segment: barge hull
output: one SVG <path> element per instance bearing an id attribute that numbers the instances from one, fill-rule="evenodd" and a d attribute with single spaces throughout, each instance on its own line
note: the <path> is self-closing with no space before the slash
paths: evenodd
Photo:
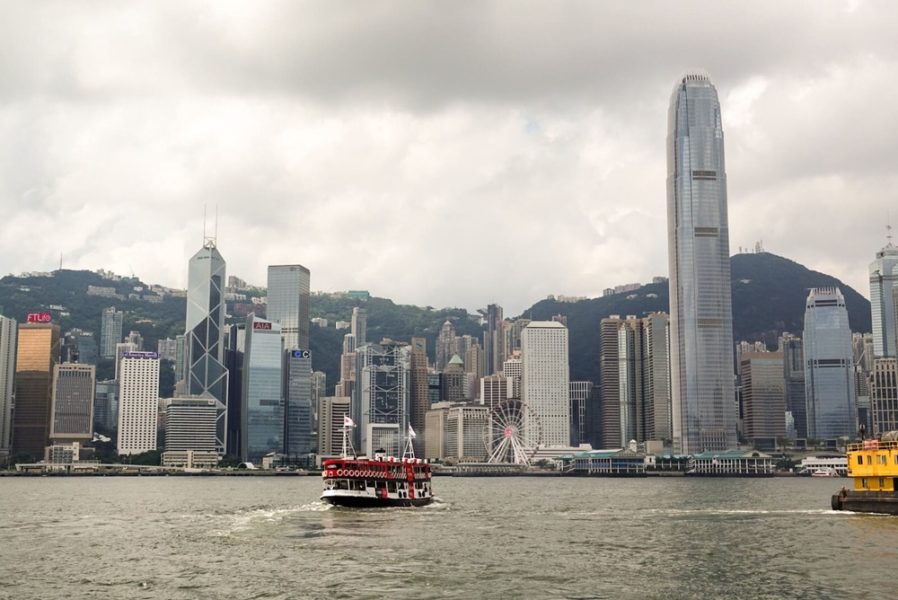
<path id="1" fill-rule="evenodd" d="M 844 491 L 832 496 L 832 510 L 898 515 L 898 494 L 891 492 L 858 492 Z"/>

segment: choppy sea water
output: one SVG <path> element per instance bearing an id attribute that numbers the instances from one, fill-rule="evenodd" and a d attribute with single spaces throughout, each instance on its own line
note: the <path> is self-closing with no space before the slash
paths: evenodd
<path id="1" fill-rule="evenodd" d="M 896 597 L 895 569 L 898 564 L 898 517 L 830 512 L 830 495 L 846 481 L 837 479 L 693 479 L 435 478 L 438 502 L 426 508 L 358 510 L 328 507 L 319 501 L 320 479 L 312 477 L 113 477 L 107 478 L 0 478 L 0 599 L 136 598 L 198 599 L 387 598 L 814 598 Z"/>

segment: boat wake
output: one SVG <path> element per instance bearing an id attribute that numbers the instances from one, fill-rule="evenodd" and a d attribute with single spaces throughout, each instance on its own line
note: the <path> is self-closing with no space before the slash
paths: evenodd
<path id="1" fill-rule="evenodd" d="M 331 505 L 322 501 L 314 501 L 300 506 L 280 508 L 260 508 L 238 512 L 232 515 L 230 525 L 224 529 L 213 531 L 214 536 L 227 536 L 254 528 L 262 524 L 279 522 L 293 514 L 311 512 L 323 512 L 333 509 Z"/>

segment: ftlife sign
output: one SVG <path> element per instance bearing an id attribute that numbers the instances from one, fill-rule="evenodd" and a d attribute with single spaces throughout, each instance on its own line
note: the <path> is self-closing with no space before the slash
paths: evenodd
<path id="1" fill-rule="evenodd" d="M 27 323 L 50 323 L 52 320 L 52 315 L 48 312 L 43 312 L 39 313 L 27 313 Z"/>

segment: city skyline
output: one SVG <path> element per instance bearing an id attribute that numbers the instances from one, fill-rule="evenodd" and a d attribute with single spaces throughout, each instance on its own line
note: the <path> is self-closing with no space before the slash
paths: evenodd
<path id="1" fill-rule="evenodd" d="M 567 13 L 534 6 L 514 12 L 494 5 L 508 37 L 486 36 L 459 12 L 432 7 L 361 14 L 337 30 L 329 8 L 317 6 L 317 19 L 300 18 L 310 5 L 290 6 L 284 14 L 217 4 L 189 24 L 159 7 L 83 10 L 60 6 L 50 15 L 28 5 L 9 15 L 7 39 L 28 49 L 0 65 L 5 103 L 0 129 L 13 146 L 33 149 L 9 155 L 0 185 L 0 206 L 17 216 L 2 225 L 0 273 L 57 268 L 107 268 L 175 288 L 187 286 L 182 266 L 201 236 L 203 206 L 218 207 L 218 236 L 235 273 L 262 284 L 267 266 L 299 258 L 315 273 L 318 290 L 361 289 L 420 305 L 479 307 L 497 301 L 512 315 L 548 293 L 598 296 L 605 287 L 665 274 L 663 235 L 664 110 L 671 78 L 694 67 L 705 67 L 715 79 L 724 105 L 730 157 L 731 253 L 760 241 L 772 251 L 831 274 L 868 295 L 863 273 L 872 251 L 882 246 L 896 177 L 888 170 L 898 152 L 888 133 L 898 126 L 895 104 L 898 45 L 887 24 L 895 21 L 895 6 L 863 3 L 755 7 L 747 19 L 725 6 L 688 4 L 651 10 L 579 3 Z M 498 297 L 491 283 L 509 248 L 540 277 L 510 272 Z M 406 234 L 400 238 L 366 224 L 374 211 Z M 387 254 L 360 270 L 355 256 L 386 249 Z M 471 41 L 455 53 L 440 52 L 442 45 L 462 38 Z M 159 22 L 135 36 L 126 22 Z M 78 35 L 90 23 L 100 27 L 98 37 Z M 421 277 L 437 263 L 447 277 Z M 477 243 L 457 244 L 461 228 Z M 397 273 L 389 259 L 402 256 L 405 267 Z M 359 236 L 333 236 L 335 226 Z M 615 58 L 620 52 L 632 57 L 628 65 Z M 284 22 L 300 30 L 286 36 Z M 441 35 L 418 36 L 421 27 Z"/>

